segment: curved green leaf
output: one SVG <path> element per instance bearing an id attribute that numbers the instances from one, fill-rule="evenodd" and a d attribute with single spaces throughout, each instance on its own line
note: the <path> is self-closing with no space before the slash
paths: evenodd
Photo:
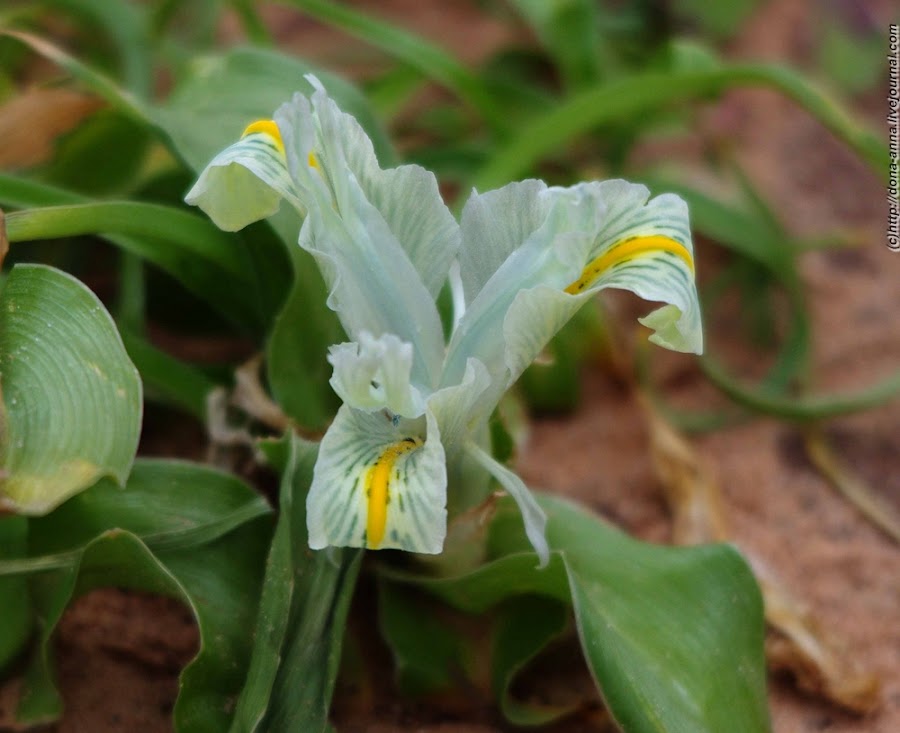
<path id="1" fill-rule="evenodd" d="M 130 201 L 120 201 L 56 206 L 13 212 L 7 215 L 7 230 L 10 242 L 57 238 L 87 234 L 104 233 L 172 240 L 193 255 L 203 258 L 210 264 L 241 281 L 245 275 L 245 263 L 232 237 L 218 229 L 205 218 L 170 206 Z"/>
<path id="2" fill-rule="evenodd" d="M 435 600 L 408 587 L 381 579 L 378 585 L 378 626 L 382 637 L 392 652 L 397 687 L 402 694 L 415 697 L 447 690 L 457 679 L 462 678 L 466 650 L 463 637 L 435 612 Z"/>
<path id="3" fill-rule="evenodd" d="M 146 98 L 151 94 L 153 69 L 150 56 L 150 45 L 148 17 L 146 9 L 142 6 L 129 3 L 111 3 L 106 0 L 41 0 L 40 4 L 70 12 L 74 15 L 84 17 L 91 25 L 101 28 L 114 44 L 122 67 L 121 73 L 126 86 L 139 97 Z"/>
<path id="4" fill-rule="evenodd" d="M 0 35 L 17 41 L 67 71 L 87 89 L 109 103 L 112 108 L 143 125 L 151 125 L 147 110 L 139 99 L 121 88 L 113 81 L 44 39 L 28 33 L 6 29 L 0 29 Z"/>
<path id="5" fill-rule="evenodd" d="M 266 361 L 267 377 L 275 398 L 287 415 L 303 426 L 315 429 L 324 429 L 340 405 L 340 401 L 329 385 L 332 369 L 326 358 L 330 345 L 347 340 L 335 313 L 326 307 L 327 289 L 311 256 L 296 245 L 291 253 L 295 280 L 282 309 L 274 321 L 266 347 Z M 283 210 L 275 219 L 298 218 Z"/>
<path id="6" fill-rule="evenodd" d="M 202 218 L 177 209 L 130 202 L 123 209 L 122 204 L 103 204 L 100 210 L 94 209 L 96 202 L 64 189 L 0 173 L 0 204 L 31 210 L 8 215 L 14 218 L 14 237 L 19 240 L 88 233 L 97 235 L 129 253 L 134 254 L 159 267 L 232 322 L 243 326 L 254 323 L 255 306 L 249 299 L 246 284 L 252 267 L 248 253 L 242 250 L 239 239 L 221 232 Z M 186 229 L 167 218 L 173 212 L 182 225 L 187 222 Z M 162 222 L 175 223 L 175 228 L 160 226 Z M 128 215 L 136 213 L 139 218 L 133 221 Z M 162 220 L 154 220 L 161 208 Z"/>
<path id="7" fill-rule="evenodd" d="M 336 548 L 334 552 L 310 552 L 307 539 L 305 498 L 310 485 L 318 447 L 291 434 L 285 443 L 263 444 L 273 463 L 285 460 L 282 476 L 279 519 L 269 553 L 252 654 L 245 686 L 238 700 L 231 732 L 250 733 L 254 731 L 300 731 L 318 733 L 327 730 L 330 702 L 340 660 L 345 623 L 362 555 L 360 551 Z"/>
<path id="8" fill-rule="evenodd" d="M 139 437 L 142 411 L 142 391 L 139 376 L 126 353 L 112 319 L 93 293 L 73 277 L 47 266 L 19 265 L 12 270 L 0 295 L 0 381 L 3 403 L 0 418 L 0 505 L 25 514 L 44 514 L 72 495 L 96 482 L 101 476 L 111 476 L 122 485 L 132 465 Z"/>
<path id="9" fill-rule="evenodd" d="M 456 94 L 475 109 L 496 129 L 505 129 L 508 125 L 504 109 L 485 86 L 480 78 L 440 47 L 390 23 L 376 19 L 347 6 L 326 0 L 289 0 L 292 4 L 317 20 L 340 29 L 382 50 L 389 55 L 402 61 Z"/>
<path id="10" fill-rule="evenodd" d="M 656 72 L 630 76 L 573 96 L 521 126 L 516 133 L 488 162 L 476 175 L 472 185 L 479 190 L 486 191 L 523 176 L 544 156 L 562 149 L 573 139 L 602 124 L 640 114 L 649 114 L 675 102 L 706 97 L 738 86 L 761 86 L 773 88 L 789 96 L 811 113 L 839 138 L 843 140 L 881 176 L 886 169 L 888 150 L 875 135 L 852 120 L 837 104 L 795 72 L 781 66 L 747 64 L 703 70 L 687 70 L 664 73 Z"/>
<path id="11" fill-rule="evenodd" d="M 838 417 L 882 405 L 900 396 L 900 372 L 895 373 L 874 385 L 849 393 L 819 396 L 805 395 L 794 397 L 776 393 L 765 388 L 753 388 L 742 384 L 724 371 L 722 367 L 709 359 L 699 361 L 704 372 L 711 382 L 735 402 L 754 411 L 800 422 L 818 421 Z"/>
<path id="12" fill-rule="evenodd" d="M 517 674 L 552 641 L 560 636 L 569 625 L 569 609 L 558 601 L 537 596 L 515 598 L 503 606 L 495 625 L 491 659 L 492 687 L 499 706 L 507 720 L 517 726 L 535 726 L 544 725 L 573 711 L 573 706 L 531 703 L 516 699 L 511 693 L 512 684 Z"/>
<path id="13" fill-rule="evenodd" d="M 762 599 L 749 568 L 734 549 L 723 545 L 672 548 L 638 542 L 570 502 L 544 495 L 538 498 L 548 516 L 547 539 L 553 551 L 549 565 L 541 571 L 522 529 L 520 516 L 511 501 L 503 499 L 493 520 L 488 541 L 491 562 L 468 574 L 452 578 L 425 578 L 383 570 L 391 579 L 414 583 L 461 609 L 477 612 L 509 598 L 532 592 L 558 599 L 569 598 L 574 608 L 584 653 L 610 711 L 627 733 L 762 733 L 769 730 L 765 690 Z"/>
<path id="14" fill-rule="evenodd" d="M 271 118 L 277 108 L 298 91 L 310 95 L 313 89 L 303 75 L 310 73 L 317 75 L 341 108 L 355 117 L 371 137 L 380 164 L 384 167 L 393 164 L 394 156 L 392 147 L 361 93 L 341 78 L 300 59 L 276 52 L 257 48 L 238 48 L 221 55 L 198 59 L 187 76 L 163 106 L 155 108 L 150 112 L 156 124 L 168 134 L 175 150 L 197 174 L 216 154 L 237 140 L 248 124 L 260 118 Z"/>
<path id="15" fill-rule="evenodd" d="M 0 606 L 3 610 L 3 622 L 0 626 L 0 674 L 24 647 L 30 635 L 33 621 L 26 579 L 14 577 L 0 577 Z M 27 521 L 24 517 L 8 516 L 0 518 L 0 563 L 7 557 L 15 557 L 25 553 L 27 533 Z"/>
<path id="16" fill-rule="evenodd" d="M 61 713 L 61 703 L 52 677 L 51 636 L 66 606 L 79 594 L 96 587 L 117 586 L 176 596 L 189 605 L 199 623 L 202 649 L 181 676 L 181 691 L 174 711 L 177 730 L 221 733 L 231 720 L 229 699 L 239 693 L 250 652 L 249 634 L 256 610 L 265 550 L 270 536 L 270 523 L 262 520 L 271 511 L 264 500 L 236 477 L 205 467 L 178 461 L 138 460 L 124 491 L 103 480 L 46 516 L 31 520 L 27 557 L 0 559 L 0 577 L 0 581 L 27 579 L 41 627 L 40 641 L 27 672 L 18 717 L 25 723 L 49 722 Z M 27 592 L 17 602 L 27 603 Z"/>
<path id="17" fill-rule="evenodd" d="M 569 89 L 583 88 L 596 82 L 600 76 L 600 48 L 598 6 L 591 0 L 567 0 L 551 2 L 544 0 L 512 0 L 513 7 L 525 18 L 549 53 L 553 56 Z"/>

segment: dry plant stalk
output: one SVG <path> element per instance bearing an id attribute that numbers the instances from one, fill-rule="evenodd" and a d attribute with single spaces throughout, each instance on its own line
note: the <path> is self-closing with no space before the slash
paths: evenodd
<path id="1" fill-rule="evenodd" d="M 272 400 L 263 387 L 260 376 L 263 359 L 262 354 L 257 354 L 238 368 L 235 373 L 235 388 L 230 399 L 231 404 L 241 409 L 249 416 L 278 433 L 282 433 L 290 427 L 291 421 L 278 404 Z"/>
<path id="2" fill-rule="evenodd" d="M 774 671 L 785 670 L 790 671 L 802 689 L 821 695 L 852 711 L 862 714 L 870 712 L 879 706 L 880 683 L 877 677 L 861 668 L 856 656 L 836 639 L 828 635 L 814 616 L 804 608 L 771 578 L 771 574 L 754 561 L 754 571 L 760 583 L 765 601 L 767 622 L 778 633 L 770 633 L 766 641 L 766 654 L 769 666 Z"/>
<path id="3" fill-rule="evenodd" d="M 895 541 L 900 543 L 900 519 L 888 506 L 884 504 L 867 484 L 840 463 L 825 435 L 819 427 L 808 429 L 805 435 L 805 445 L 808 457 L 812 463 L 833 487 L 865 517 Z"/>
<path id="4" fill-rule="evenodd" d="M 762 591 L 769 632 L 766 644 L 766 654 L 770 671 L 790 671 L 801 688 L 823 696 L 847 709 L 859 713 L 869 713 L 879 705 L 880 683 L 876 677 L 862 669 L 853 653 L 824 630 L 815 617 L 773 579 L 773 574 L 746 550 L 740 549 L 752 566 Z M 660 416 L 646 396 L 640 394 L 640 401 L 648 421 L 651 451 L 654 467 L 664 489 L 674 522 L 673 541 L 677 544 L 692 544 L 714 541 L 730 541 L 721 489 L 707 463 L 698 456 L 688 441 Z"/>

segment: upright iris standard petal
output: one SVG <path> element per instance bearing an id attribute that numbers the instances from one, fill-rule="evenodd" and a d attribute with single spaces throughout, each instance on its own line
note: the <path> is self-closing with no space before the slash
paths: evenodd
<path id="1" fill-rule="evenodd" d="M 356 339 L 363 330 L 374 334 L 393 333 L 414 346 L 413 375 L 416 380 L 432 388 L 438 377 L 443 353 L 442 331 L 435 301 L 459 248 L 459 226 L 442 201 L 434 175 L 415 165 L 385 170 L 380 169 L 370 139 L 354 119 L 340 110 L 313 76 L 308 79 L 315 89 L 310 99 L 299 94 L 277 111 L 273 119 L 250 124 L 242 140 L 219 154 L 202 173 L 186 200 L 202 207 L 221 228 L 235 230 L 275 212 L 282 197 L 307 216 L 298 241 L 315 256 L 330 288 L 329 305 L 336 310 L 350 337 Z"/>
<path id="2" fill-rule="evenodd" d="M 541 185 L 511 184 L 498 191 L 473 195 L 463 212 L 463 248 L 461 252 L 461 273 L 467 292 L 480 285 L 451 339 L 441 384 L 455 384 L 461 379 L 467 358 L 476 357 L 484 363 L 498 387 L 498 397 L 518 375 L 508 373 L 507 345 L 504 338 L 503 324 L 513 303 L 521 291 L 549 284 L 561 291 L 588 258 L 606 206 L 595 189 L 584 187 L 568 189 L 550 189 Z M 540 347 L 531 358 L 537 355 L 551 335 L 538 334 Z M 497 264 L 501 256 L 512 247 L 517 237 L 523 237 L 516 247 Z"/>
<path id="3" fill-rule="evenodd" d="M 314 155 L 331 187 L 336 205 L 339 209 L 354 195 L 349 181 L 354 180 L 365 198 L 379 213 L 432 297 L 436 297 L 447 278 L 450 264 L 456 257 L 460 242 L 459 225 L 442 200 L 434 174 L 417 165 L 406 165 L 389 169 L 380 168 L 371 142 L 363 129 L 352 116 L 341 111 L 333 100 L 329 98 L 315 77 L 307 76 L 308 80 L 316 89 L 310 100 L 312 105 L 311 119 L 316 131 L 316 140 L 308 145 L 289 146 L 288 154 L 295 153 L 298 169 L 303 167 L 310 154 Z M 346 170 L 349 175 L 331 175 L 332 169 Z"/>
<path id="4" fill-rule="evenodd" d="M 313 254 L 330 289 L 329 304 L 338 314 L 349 335 L 355 340 L 363 330 L 374 334 L 393 333 L 414 346 L 413 380 L 431 388 L 437 379 L 444 348 L 439 315 L 432 294 L 408 252 L 421 255 L 420 249 L 405 247 L 398 237 L 430 232 L 426 224 L 437 217 L 436 229 L 449 229 L 450 240 L 431 236 L 429 247 L 448 248 L 453 257 L 455 222 L 448 228 L 445 216 L 451 216 L 437 196 L 437 206 L 428 200 L 433 192 L 427 186 L 415 195 L 408 191 L 401 205 L 420 226 L 391 229 L 403 218 L 395 211 L 390 219 L 374 205 L 361 181 L 368 181 L 372 190 L 393 201 L 401 196 L 389 190 L 396 180 L 378 168 L 370 142 L 352 117 L 340 112 L 320 88 L 312 97 L 312 104 L 300 95 L 277 111 L 275 118 L 283 137 L 289 170 L 294 179 L 309 192 L 308 214 L 300 233 L 299 244 Z M 444 270 L 426 272 L 430 281 L 445 280 L 450 263 L 446 253 L 434 254 L 434 261 Z M 363 178 L 359 179 L 350 164 L 356 166 Z"/>
<path id="5" fill-rule="evenodd" d="M 328 359 L 335 369 L 330 384 L 342 401 L 355 408 L 369 411 L 386 410 L 393 416 L 411 418 L 419 417 L 425 412 L 425 403 L 420 391 L 410 383 L 413 352 L 412 345 L 404 342 L 392 334 L 385 334 L 377 339 L 367 332 L 362 332 L 359 343 L 345 343 L 331 347 Z"/>
<path id="6" fill-rule="evenodd" d="M 318 550 L 330 545 L 401 550 L 435 555 L 441 552 L 446 531 L 446 474 L 445 455 L 436 421 L 429 415 L 419 419 L 394 421 L 379 413 L 365 412 L 343 405 L 322 441 L 307 502 L 307 518 L 310 548 Z"/>
<path id="7" fill-rule="evenodd" d="M 499 189 L 482 194 L 473 193 L 465 204 L 461 219 L 461 232 L 466 245 L 459 250 L 460 272 L 467 304 L 471 304 L 487 282 L 513 252 L 521 247 L 532 234 L 538 230 L 545 221 L 553 202 L 553 198 L 544 194 L 548 186 L 542 181 L 533 179 L 509 184 Z"/>
<path id="8" fill-rule="evenodd" d="M 277 126 L 272 120 L 260 120 L 247 127 L 240 141 L 223 151 L 210 162 L 185 198 L 187 203 L 199 206 L 219 228 L 228 231 L 236 231 L 256 221 L 277 213 L 282 197 L 301 211 L 305 210 L 301 202 L 302 195 L 288 172 L 284 146 Z"/>

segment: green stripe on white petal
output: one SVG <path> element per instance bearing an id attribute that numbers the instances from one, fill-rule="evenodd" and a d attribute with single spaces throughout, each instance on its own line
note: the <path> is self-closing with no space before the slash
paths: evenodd
<path id="1" fill-rule="evenodd" d="M 679 197 L 667 194 L 647 202 L 648 193 L 645 187 L 621 181 L 609 181 L 594 185 L 603 192 L 608 208 L 600 231 L 580 275 L 576 277 L 560 292 L 557 284 L 524 290 L 517 295 L 504 320 L 503 329 L 510 380 L 516 379 L 541 351 L 552 337 L 577 311 L 588 297 L 602 289 L 611 287 L 630 290 L 644 299 L 668 304 L 639 321 L 655 331 L 649 338 L 652 342 L 675 351 L 701 353 L 703 341 L 698 298 L 694 278 L 692 249 L 686 206 Z"/>
<path id="2" fill-rule="evenodd" d="M 185 198 L 187 203 L 200 207 L 220 229 L 235 231 L 277 212 L 282 198 L 286 199 L 299 210 L 303 211 L 299 192 L 288 172 L 281 140 L 271 133 L 278 130 L 272 124 L 272 130 L 251 132 L 236 143 L 220 153 L 209 163 Z"/>
<path id="3" fill-rule="evenodd" d="M 699 305 L 694 275 L 693 249 L 687 206 L 681 198 L 673 194 L 663 194 L 648 201 L 649 193 L 646 187 L 618 180 L 598 184 L 608 208 L 600 231 L 582 274 L 566 287 L 569 292 L 577 292 L 580 285 L 591 292 L 610 287 L 630 290 L 645 299 L 669 304 L 640 321 L 656 331 L 649 339 L 663 347 L 682 352 L 703 353 L 703 339 Z"/>
<path id="4" fill-rule="evenodd" d="M 365 547 L 371 549 L 395 549 L 430 554 L 441 553 L 446 532 L 446 479 L 445 456 L 436 422 L 432 416 L 396 422 L 382 414 L 362 411 L 343 405 L 322 441 L 307 502 L 307 520 L 310 548 L 317 549 L 332 546 Z"/>
<path id="5" fill-rule="evenodd" d="M 541 567 L 548 565 L 549 560 L 549 548 L 546 538 L 546 527 L 547 519 L 546 515 L 522 480 L 514 473 L 501 464 L 474 443 L 470 443 L 467 447 L 467 452 L 484 468 L 496 478 L 501 485 L 515 501 L 522 515 L 526 534 L 539 558 Z"/>
<path id="6" fill-rule="evenodd" d="M 377 339 L 367 332 L 362 332 L 358 343 L 345 343 L 330 347 L 328 359 L 335 369 L 330 384 L 343 402 L 355 408 L 368 411 L 387 409 L 393 415 L 414 419 L 425 412 L 424 400 L 419 390 L 410 384 L 410 375 L 413 359 L 412 346 L 392 334 L 385 334 Z"/>

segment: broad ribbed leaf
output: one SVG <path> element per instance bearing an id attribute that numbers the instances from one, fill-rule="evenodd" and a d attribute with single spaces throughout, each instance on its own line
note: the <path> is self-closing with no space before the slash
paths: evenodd
<path id="1" fill-rule="evenodd" d="M 10 553 L 0 559 L 0 582 L 27 582 L 42 631 L 26 674 L 18 716 L 23 723 L 50 722 L 61 714 L 62 706 L 52 670 L 52 634 L 65 609 L 75 597 L 95 587 L 114 586 L 165 594 L 181 599 L 191 608 L 198 622 L 202 649 L 182 674 L 180 694 L 175 708 L 175 729 L 195 733 L 220 733 L 230 723 L 230 700 L 242 686 L 251 646 L 248 632 L 256 612 L 265 551 L 271 534 L 270 523 L 263 519 L 271 510 L 263 499 L 235 476 L 181 461 L 138 461 L 124 490 L 105 479 L 67 502 L 52 513 L 30 521 L 27 553 Z M 28 593 L 21 594 L 15 602 L 20 606 L 28 602 Z"/>
<path id="2" fill-rule="evenodd" d="M 142 407 L 141 385 L 137 372 L 126 353 L 112 319 L 93 293 L 73 277 L 46 266 L 19 265 L 12 270 L 0 295 L 0 381 L 3 403 L 0 418 L 0 506 L 28 514 L 44 514 L 72 495 L 107 475 L 124 484 L 133 460 L 140 431 Z"/>

